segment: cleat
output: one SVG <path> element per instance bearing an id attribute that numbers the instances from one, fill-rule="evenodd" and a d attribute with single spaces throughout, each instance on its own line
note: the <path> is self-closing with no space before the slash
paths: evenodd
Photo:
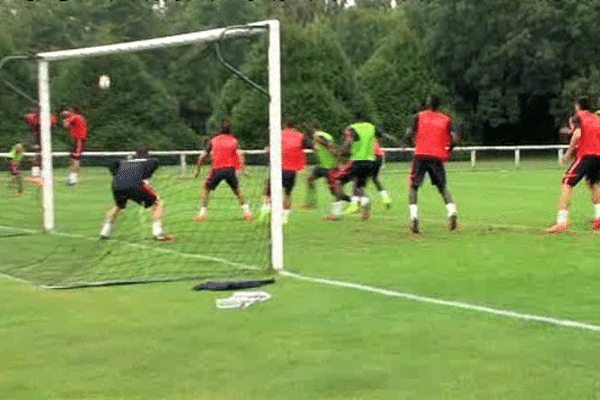
<path id="1" fill-rule="evenodd" d="M 109 240 L 110 238 L 110 236 L 103 235 L 99 235 L 99 240 Z"/>
<path id="2" fill-rule="evenodd" d="M 448 228 L 451 232 L 452 231 L 456 230 L 457 226 L 457 214 L 452 214 L 449 218 L 449 223 Z"/>
<path id="3" fill-rule="evenodd" d="M 206 218 L 206 215 L 197 215 L 191 219 L 194 221 L 197 222 L 204 222 Z"/>
<path id="4" fill-rule="evenodd" d="M 353 214 L 359 212 L 359 207 L 357 203 L 353 203 L 355 204 L 351 204 L 341 213 L 345 215 Z"/>
<path id="5" fill-rule="evenodd" d="M 383 200 L 384 205 L 387 210 L 390 210 L 391 208 L 391 200 L 387 199 L 388 200 Z"/>
<path id="6" fill-rule="evenodd" d="M 593 220 L 592 223 L 591 230 L 595 231 L 596 230 L 600 229 L 600 218 Z"/>
<path id="7" fill-rule="evenodd" d="M 252 222 L 253 218 L 253 217 L 252 213 L 248 212 L 249 213 L 244 213 L 244 218 L 248 223 Z"/>
<path id="8" fill-rule="evenodd" d="M 548 233 L 554 233 L 561 232 L 565 231 L 568 227 L 568 223 L 566 222 L 561 222 L 563 223 L 558 223 L 554 225 L 548 229 Z"/>
<path id="9" fill-rule="evenodd" d="M 313 209 L 316 208 L 315 205 L 309 203 L 305 203 L 305 204 L 300 205 L 300 209 L 305 210 Z"/>
<path id="10" fill-rule="evenodd" d="M 370 213 L 367 209 L 367 211 L 364 211 L 362 215 L 362 221 L 365 222 L 370 220 Z"/>
<path id="11" fill-rule="evenodd" d="M 153 240 L 158 241 L 171 243 L 176 241 L 176 240 L 175 236 L 171 235 L 162 234 L 158 235 L 153 236 Z"/>
<path id="12" fill-rule="evenodd" d="M 420 232 L 418 226 L 418 219 L 411 219 L 409 226 L 409 230 L 410 229 L 412 233 L 419 234 Z"/>
<path id="13" fill-rule="evenodd" d="M 333 214 L 328 214 L 324 216 L 323 215 L 323 220 L 328 221 L 337 221 L 341 219 L 341 216 L 340 216 Z"/>

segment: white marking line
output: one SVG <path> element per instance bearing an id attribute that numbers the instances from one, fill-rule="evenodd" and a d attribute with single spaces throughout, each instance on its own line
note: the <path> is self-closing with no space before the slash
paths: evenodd
<path id="1" fill-rule="evenodd" d="M 545 323 L 564 327 L 600 332 L 600 326 L 569 320 L 523 313 L 470 304 L 461 302 L 438 299 L 407 293 L 388 290 L 370 286 L 348 282 L 309 277 L 283 270 L 279 273 L 284 276 L 306 281 L 327 285 L 347 288 L 380 294 L 385 296 L 401 298 L 438 305 L 458 308 L 522 320 Z"/>

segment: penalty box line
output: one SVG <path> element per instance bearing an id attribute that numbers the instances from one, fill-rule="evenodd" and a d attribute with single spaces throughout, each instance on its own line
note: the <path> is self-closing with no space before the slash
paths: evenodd
<path id="1" fill-rule="evenodd" d="M 409 293 L 389 290 L 361 284 L 335 280 L 310 277 L 283 270 L 279 273 L 284 276 L 300 280 L 326 285 L 346 288 L 379 294 L 385 296 L 405 299 L 442 306 L 451 307 L 510 318 L 525 321 L 544 323 L 568 328 L 600 332 L 600 326 L 590 324 L 571 320 L 518 312 L 510 310 L 499 309 L 456 301 L 433 298 Z"/>

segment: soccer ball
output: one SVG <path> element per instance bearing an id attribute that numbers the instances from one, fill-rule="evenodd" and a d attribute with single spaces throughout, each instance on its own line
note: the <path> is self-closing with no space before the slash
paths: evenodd
<path id="1" fill-rule="evenodd" d="M 98 82 L 98 86 L 102 89 L 108 89 L 110 86 L 110 80 L 109 76 L 105 75 L 101 75 L 103 76 L 100 76 Z"/>

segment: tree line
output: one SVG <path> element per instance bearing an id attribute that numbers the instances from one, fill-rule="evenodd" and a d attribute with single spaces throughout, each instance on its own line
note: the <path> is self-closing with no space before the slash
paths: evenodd
<path id="1" fill-rule="evenodd" d="M 293 1 L 249 0 L 121 0 L 35 1 L 19 2 L 0 0 L 0 57 L 137 40 L 241 24 L 275 18 L 282 23 L 282 114 L 302 127 L 314 124 L 338 137 L 358 108 L 365 111 L 375 123 L 384 127 L 388 132 L 402 136 L 410 119 L 428 93 L 442 97 L 444 109 L 465 127 L 463 141 L 469 144 L 506 144 L 555 143 L 569 113 L 572 96 L 585 93 L 597 99 L 600 95 L 600 24 L 600 1 L 594 0 L 354 0 L 297 0 Z M 50 63 L 52 112 L 67 104 L 79 104 L 89 124 L 88 150 L 122 150 L 144 145 L 157 149 L 194 149 L 203 147 L 225 114 L 230 117 L 231 127 L 245 148 L 258 148 L 267 144 L 267 98 L 221 66 L 213 43 Z M 17 141 L 27 142 L 30 134 L 20 117 L 34 105 L 29 98 L 37 98 L 36 63 L 11 60 L 0 70 L 0 151 L 4 151 Z M 219 44 L 224 59 L 260 85 L 267 87 L 267 43 L 264 35 L 250 38 L 224 40 Z M 68 137 L 55 128 L 53 149 L 68 149 Z M 111 89 L 98 89 L 97 78 L 105 73 L 111 77 Z M 8 87 L 6 82 L 20 89 L 21 95 Z"/>

